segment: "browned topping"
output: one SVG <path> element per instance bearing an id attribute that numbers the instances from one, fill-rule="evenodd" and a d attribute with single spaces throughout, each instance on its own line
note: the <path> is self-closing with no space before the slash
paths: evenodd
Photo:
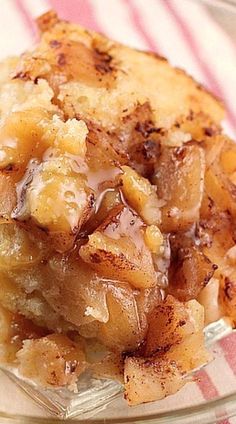
<path id="1" fill-rule="evenodd" d="M 111 73 L 114 69 L 114 68 L 112 64 L 112 56 L 106 52 L 101 51 L 96 47 L 94 47 L 94 58 L 95 66 L 96 70 L 102 74 Z"/>
<path id="2" fill-rule="evenodd" d="M 205 130 L 204 130 L 206 135 L 210 137 L 214 135 L 215 132 L 213 128 L 205 128 Z"/>
<path id="3" fill-rule="evenodd" d="M 234 282 L 230 281 L 231 280 L 227 277 L 225 278 L 224 287 L 224 292 L 226 297 L 231 301 L 233 298 Z"/>
<path id="4" fill-rule="evenodd" d="M 47 12 L 39 17 L 36 22 L 40 31 L 43 32 L 49 31 L 51 29 L 60 21 L 55 11 L 51 10 Z"/>
<path id="5" fill-rule="evenodd" d="M 57 49 L 55 48 L 60 48 L 61 46 L 61 42 L 57 40 L 50 40 L 49 44 L 50 46 L 51 47 Z"/>
<path id="6" fill-rule="evenodd" d="M 180 300 L 184 301 L 196 298 L 200 292 L 207 284 L 214 274 L 214 273 L 218 267 L 216 264 L 212 264 L 210 260 L 196 247 L 184 248 L 186 249 L 181 248 L 172 250 L 172 259 L 169 274 L 170 281 L 169 292 L 174 295 Z M 194 275 L 194 269 L 198 269 L 198 273 Z"/>
<path id="7" fill-rule="evenodd" d="M 61 65 L 61 67 L 66 65 L 66 57 L 64 53 L 60 53 L 57 57 L 57 62 L 60 67 Z"/>

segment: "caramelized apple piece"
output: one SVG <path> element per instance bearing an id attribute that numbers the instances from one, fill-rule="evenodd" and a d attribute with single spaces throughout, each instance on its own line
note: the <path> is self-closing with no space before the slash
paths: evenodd
<path id="1" fill-rule="evenodd" d="M 203 195 L 205 166 L 204 153 L 203 149 L 197 145 L 188 145 L 178 148 L 163 148 L 158 164 L 156 175 L 152 181 L 157 185 L 157 193 L 159 198 L 166 202 L 162 209 L 162 222 L 161 229 L 165 232 L 177 231 L 188 228 L 199 219 L 199 212 Z"/>
<path id="2" fill-rule="evenodd" d="M 129 357 L 125 359 L 125 366 L 124 370 L 125 378 L 125 397 L 130 405 L 135 405 L 141 403 L 160 399 L 179 390 L 187 381 L 185 377 L 187 372 L 208 362 L 211 358 L 204 346 L 204 336 L 203 332 L 204 318 L 204 308 L 194 300 L 186 303 L 180 303 L 169 295 L 164 302 L 152 313 L 147 339 L 145 358 L 141 357 Z"/>
<path id="3" fill-rule="evenodd" d="M 206 193 L 214 202 L 220 210 L 224 212 L 228 211 L 234 216 L 236 216 L 236 205 L 235 186 L 224 173 L 220 166 L 216 163 L 210 168 L 206 171 L 205 178 L 205 189 Z"/>
<path id="4" fill-rule="evenodd" d="M 168 360 L 176 362 L 183 375 L 195 370 L 205 365 L 212 360 L 212 355 L 207 350 L 204 345 L 204 340 L 203 325 L 200 330 L 195 332 L 187 337 L 179 344 L 172 346 L 165 356 Z M 204 313 L 202 309 L 202 317 L 204 317 Z"/>
<path id="5" fill-rule="evenodd" d="M 200 293 L 197 299 L 200 304 L 204 307 L 205 325 L 207 325 L 218 320 L 221 317 L 222 313 L 221 308 L 219 304 L 219 288 L 220 284 L 219 279 L 215 278 L 211 278 L 207 285 Z"/>
<path id="6" fill-rule="evenodd" d="M 84 337 L 89 339 L 94 338 L 99 339 L 100 342 L 114 351 L 119 350 L 117 351 L 135 350 L 139 344 L 147 329 L 147 320 L 144 320 L 144 313 L 146 317 L 146 309 L 139 308 L 137 294 L 127 283 L 121 282 L 113 282 L 105 279 L 106 294 L 108 317 L 106 321 L 102 322 L 97 320 L 88 322 L 79 327 L 79 333 Z M 117 313 L 123 317 L 122 321 L 117 322 Z M 119 348 L 115 340 L 120 340 L 121 343 Z M 121 333 L 118 331 L 122 329 Z"/>
<path id="7" fill-rule="evenodd" d="M 96 338 L 102 343 L 114 352 L 133 351 L 137 349 L 145 336 L 147 328 L 147 321 L 144 317 L 144 313 L 146 317 L 146 311 L 138 307 L 136 294 L 127 283 L 115 282 L 107 281 L 106 296 L 109 316 L 108 321 L 103 323 L 101 322 L 95 321 L 79 327 L 79 331 L 81 335 L 87 338 Z M 120 316 L 120 320 L 116 318 Z"/>
<path id="8" fill-rule="evenodd" d="M 235 172 L 236 170 L 236 149 L 234 145 L 233 145 L 228 148 L 221 153 L 221 157 L 220 159 L 223 170 L 228 174 L 231 174 Z"/>
<path id="9" fill-rule="evenodd" d="M 11 171 L 7 172 L 0 171 L 0 223 L 5 222 L 7 222 L 11 220 L 11 213 L 16 205 L 16 190 L 15 185 L 16 181 L 14 175 L 11 175 Z"/>
<path id="10" fill-rule="evenodd" d="M 114 145 L 117 140 L 117 136 L 109 132 L 109 135 L 107 132 L 101 125 L 96 124 L 93 122 L 88 122 L 89 133 L 86 139 L 87 149 L 86 159 L 89 169 L 93 171 L 101 172 L 101 170 L 108 169 L 115 166 L 119 165 L 126 164 L 128 160 L 127 155 L 117 151 Z"/>
<path id="11" fill-rule="evenodd" d="M 211 356 L 204 347 L 204 336 L 202 330 L 187 337 L 180 344 L 176 344 L 165 354 L 154 355 L 149 358 L 135 357 L 129 357 L 125 359 L 125 366 L 124 370 L 125 378 L 125 397 L 130 405 L 137 405 L 144 402 L 159 400 L 169 395 L 177 392 L 187 381 L 186 374 L 190 371 L 212 360 Z"/>
<path id="12" fill-rule="evenodd" d="M 159 400 L 178 391 L 185 383 L 182 373 L 174 361 L 163 360 L 159 358 L 149 358 L 127 357 L 125 361 L 124 377 L 125 381 L 125 398 L 130 406 L 139 405 L 137 404 Z"/>
<path id="13" fill-rule="evenodd" d="M 236 150 L 235 143 L 231 138 L 224 134 L 219 135 L 221 136 L 216 137 L 215 143 L 217 142 L 216 146 L 217 156 L 215 161 L 214 162 L 218 164 L 222 170 L 222 172 L 228 176 L 229 177 L 233 174 L 235 173 L 236 169 L 235 164 L 236 154 Z M 221 144 L 221 148 L 217 147 Z M 212 149 L 213 151 L 213 147 L 212 145 Z"/>
<path id="14" fill-rule="evenodd" d="M 183 331 L 181 335 L 182 340 L 178 343 L 172 345 L 166 353 L 166 357 L 170 360 L 176 361 L 178 365 L 181 369 L 183 373 L 186 373 L 200 367 L 208 362 L 212 359 L 211 355 L 206 349 L 204 343 L 204 335 L 203 331 L 204 325 L 204 308 L 196 300 L 192 300 L 184 303 L 183 305 L 187 312 L 188 316 L 188 324 L 183 326 Z"/>
<path id="15" fill-rule="evenodd" d="M 215 270 L 214 277 L 219 278 L 223 270 L 229 265 L 228 260 L 227 253 L 235 244 L 235 230 L 234 221 L 231 215 L 227 212 L 223 213 L 217 208 L 215 206 L 214 202 L 210 199 L 209 206 L 208 215 L 200 223 L 200 228 L 201 242 L 203 246 L 203 253 L 210 259 L 212 263 L 217 264 L 218 268 Z"/>
<path id="16" fill-rule="evenodd" d="M 225 212 L 229 211 L 234 217 L 236 212 L 235 179 L 235 173 L 234 158 L 236 154 L 235 144 L 226 135 L 221 135 L 207 141 L 205 146 L 207 167 L 205 177 L 205 198 L 201 210 L 201 216 L 207 216 L 207 200 L 210 199 L 211 203 L 215 204 L 218 209 Z"/>
<path id="17" fill-rule="evenodd" d="M 186 335 L 189 335 L 195 331 L 195 325 L 191 318 L 191 309 L 189 309 L 189 304 L 191 307 L 191 302 L 198 303 L 195 301 L 190 301 L 185 304 L 177 300 L 169 294 L 164 301 L 157 306 L 149 317 L 149 324 L 145 349 L 145 356 L 149 356 L 157 352 L 164 352 L 170 349 L 170 347 L 181 342 Z M 197 306 L 200 308 L 196 308 L 196 314 L 198 314 L 198 309 L 202 310 L 201 304 Z"/>
<path id="18" fill-rule="evenodd" d="M 213 264 L 201 251 L 199 248 L 191 246 L 186 248 L 182 247 L 172 252 L 172 259 L 169 272 L 169 283 L 168 292 L 181 301 L 187 301 L 196 298 L 212 277 L 218 265 Z"/>
<path id="19" fill-rule="evenodd" d="M 122 169 L 124 173 L 121 177 L 122 187 L 122 191 L 130 206 L 139 214 L 146 224 L 158 224 L 161 219 L 160 209 L 159 208 L 161 204 L 157 196 L 155 187 L 151 185 L 149 181 L 145 178 L 141 176 L 135 171 L 131 168 L 127 166 L 123 166 Z"/>
<path id="20" fill-rule="evenodd" d="M 164 239 L 162 234 L 158 227 L 155 225 L 150 225 L 145 229 L 144 238 L 145 242 L 149 249 L 153 254 L 159 255 L 163 253 L 164 247 Z"/>
<path id="21" fill-rule="evenodd" d="M 1 304 L 0 306 L 0 324 L 1 322 L 0 329 L 0 342 L 1 344 L 6 342 L 10 340 L 11 338 L 11 332 L 12 328 L 11 327 L 13 316 L 13 314 L 2 306 Z"/>
<path id="22" fill-rule="evenodd" d="M 30 159 L 35 157 L 40 158 L 49 145 L 47 140 L 42 139 L 45 131 L 42 122 L 50 120 L 54 114 L 62 115 L 60 110 L 51 102 L 53 95 L 53 91 L 45 80 L 39 79 L 36 84 L 29 81 L 14 80 L 10 79 L 1 87 L 0 96 L 1 126 L 0 129 L 0 168 L 12 167 L 24 169 Z"/>
<path id="23" fill-rule="evenodd" d="M 142 341 L 146 331 L 146 328 L 141 328 L 141 324 L 135 297 L 133 291 L 127 284 L 115 283 L 113 284 L 108 284 L 107 299 L 107 303 L 109 314 L 109 319 L 107 323 L 100 324 L 97 336 L 100 341 L 106 346 L 116 351 L 130 351 L 136 349 Z"/>
<path id="24" fill-rule="evenodd" d="M 88 234 L 93 232 L 99 226 L 103 223 L 113 208 L 114 208 L 122 203 L 121 199 L 121 195 L 119 191 L 116 189 L 105 189 L 103 193 L 100 195 L 100 199 L 98 198 L 96 203 L 97 205 L 96 212 L 94 213 L 86 224 L 86 231 Z"/>
<path id="25" fill-rule="evenodd" d="M 203 145 L 205 153 L 206 166 L 206 170 L 216 163 L 218 163 L 223 148 L 226 142 L 227 137 L 223 134 L 217 134 L 210 137 L 206 137 L 204 140 Z"/>
<path id="26" fill-rule="evenodd" d="M 104 277 L 109 278 L 117 279 L 128 282 L 138 288 L 147 288 L 155 285 L 156 281 L 156 275 L 153 264 L 151 254 L 144 242 L 142 230 L 142 221 L 127 208 L 122 206 L 119 206 L 113 209 L 105 221 L 89 238 L 89 242 L 80 248 L 80 255 L 84 261 L 90 264 L 92 268 Z"/>
<path id="27" fill-rule="evenodd" d="M 44 296 L 51 306 L 53 308 L 68 321 L 78 326 L 88 323 L 92 321 L 107 322 L 109 317 L 106 295 L 106 288 L 102 281 L 98 278 L 93 270 L 80 260 L 72 255 L 60 255 L 59 254 L 51 257 L 47 265 L 43 266 L 43 277 L 41 286 Z"/>
<path id="28" fill-rule="evenodd" d="M 43 135 L 43 129 L 40 124 L 43 119 L 48 117 L 47 112 L 41 109 L 33 109 L 25 111 L 13 112 L 6 120 L 0 129 L 0 168 L 3 169 L 10 166 L 26 166 L 28 161 L 32 158 L 41 156 L 48 146 L 42 139 Z"/>
<path id="29" fill-rule="evenodd" d="M 4 120 L 0 130 L 0 168 L 26 166 L 30 159 L 35 158 L 41 158 L 48 147 L 55 147 L 63 154 L 70 154 L 84 158 L 86 153 L 86 138 L 88 131 L 86 125 L 83 121 L 78 121 L 74 119 L 63 122 L 58 115 L 51 116 L 51 112 L 47 111 L 46 109 L 40 108 L 35 107 L 29 110 L 25 110 L 15 111 Z"/>
<path id="30" fill-rule="evenodd" d="M 94 198 L 92 191 L 87 186 L 85 177 L 81 175 L 67 175 L 67 169 L 64 171 L 60 168 L 56 170 L 53 162 L 49 161 L 41 165 L 36 171 L 33 176 L 32 182 L 27 185 L 25 203 L 26 201 L 26 216 L 32 217 L 38 225 L 46 229 L 50 232 L 54 232 L 72 234 L 77 232 L 83 223 L 89 218 L 93 208 Z M 20 213 L 17 215 L 20 219 L 25 218 Z"/>
<path id="31" fill-rule="evenodd" d="M 221 275 L 220 282 L 219 298 L 221 307 L 222 308 L 222 312 L 229 317 L 232 321 L 234 328 L 236 325 L 236 273 L 233 267 L 226 272 L 226 273 Z"/>
<path id="32" fill-rule="evenodd" d="M 140 290 L 136 295 L 136 300 L 140 322 L 140 326 L 146 333 L 146 331 L 148 327 L 149 318 L 153 313 L 154 309 L 158 306 L 162 299 L 161 289 L 157 286 L 154 287 Z"/>
<path id="33" fill-rule="evenodd" d="M 5 363 L 10 363 L 14 361 L 15 359 L 16 353 L 19 348 L 20 348 L 19 343 L 11 343 L 13 335 L 12 327 L 13 317 L 14 315 L 9 311 L 1 306 L 0 307 L 0 358 L 1 362 Z"/>
<path id="34" fill-rule="evenodd" d="M 35 340 L 25 340 L 23 347 L 18 353 L 17 356 L 19 363 L 19 372 L 25 377 L 32 378 L 42 385 L 45 386 L 55 386 L 59 387 L 74 384 L 78 377 L 85 369 L 85 356 L 82 348 L 79 344 L 72 341 L 64 335 L 58 334 L 51 334 L 51 335 Z"/>
<path id="35" fill-rule="evenodd" d="M 107 322 L 92 322 L 79 328 L 80 334 L 85 337 L 95 337 L 108 348 L 115 352 L 132 351 L 138 348 L 144 337 L 147 329 L 147 322 L 144 321 L 137 307 L 136 298 L 135 294 L 131 288 L 127 283 L 107 282 L 107 291 L 106 295 L 109 318 Z"/>

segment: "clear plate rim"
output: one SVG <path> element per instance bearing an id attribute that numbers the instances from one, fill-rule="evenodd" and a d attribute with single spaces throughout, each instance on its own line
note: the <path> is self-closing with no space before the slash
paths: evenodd
<path id="1" fill-rule="evenodd" d="M 225 418 L 229 418 L 235 415 L 236 409 L 236 391 L 222 397 L 218 397 L 212 400 L 187 407 L 177 409 L 166 412 L 157 413 L 146 416 L 139 416 L 123 418 L 95 419 L 92 417 L 88 419 L 80 418 L 65 420 L 68 422 L 74 423 L 99 424 L 117 424 L 134 423 L 166 424 L 168 418 L 168 424 L 172 423 L 177 424 L 184 419 L 196 417 L 205 419 L 202 423 L 208 424 L 215 423 L 216 419 L 224 420 Z M 12 419 L 12 422 L 28 424 L 50 424 L 61 423 L 63 420 L 52 417 L 41 417 L 10 414 L 2 412 L 0 412 L 0 417 L 7 421 Z M 222 407 L 230 407 L 230 411 L 224 411 L 219 409 Z M 210 420 L 209 413 L 214 412 L 215 416 Z M 217 417 L 217 411 L 219 411 L 219 416 Z"/>

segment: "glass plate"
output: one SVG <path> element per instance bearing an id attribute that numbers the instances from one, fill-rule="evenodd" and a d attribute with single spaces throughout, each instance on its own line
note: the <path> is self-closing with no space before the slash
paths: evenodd
<path id="1" fill-rule="evenodd" d="M 232 346 L 236 349 L 236 333 L 232 331 L 226 321 L 222 319 L 206 328 L 205 333 L 206 342 L 214 356 L 214 361 L 206 366 L 209 375 L 217 370 L 217 375 L 224 380 L 224 385 L 220 398 L 216 392 L 208 390 L 208 400 L 199 403 L 199 398 L 195 396 L 196 386 L 194 379 L 204 379 L 204 370 L 197 373 L 192 382 L 188 383 L 184 388 L 174 395 L 160 401 L 130 408 L 126 405 L 122 395 L 122 387 L 117 383 L 106 380 L 93 379 L 85 375 L 78 385 L 78 394 L 73 394 L 66 390 L 39 390 L 30 382 L 21 380 L 13 369 L 3 369 L 0 373 L 0 423 L 37 424 L 60 423 L 62 418 L 71 418 L 73 423 L 109 424 L 120 423 L 181 424 L 199 423 L 204 424 L 219 423 L 226 418 L 236 416 L 236 378 L 227 380 L 228 372 L 228 365 L 223 356 L 223 352 L 226 357 L 230 356 Z M 235 43 L 236 37 L 236 0 L 189 0 L 190 3 L 204 3 L 215 20 L 230 36 Z M 223 58 L 225 52 L 217 52 Z M 147 7 L 149 0 L 145 0 Z M 205 382 L 207 390 L 207 379 Z"/>
<path id="2" fill-rule="evenodd" d="M 129 412 L 129 420 L 142 420 L 143 417 L 132 416 L 138 412 L 142 414 L 145 405 L 129 408 L 125 404 L 121 394 L 123 390 L 121 385 L 113 381 L 103 379 L 103 380 L 92 378 L 86 373 L 80 378 L 77 386 L 78 390 L 78 394 L 70 392 L 68 389 L 62 389 L 54 390 L 39 388 L 31 381 L 24 380 L 18 376 L 17 371 L 10 367 L 2 369 L 3 376 L 8 378 L 8 387 L 7 394 L 12 390 L 12 386 L 19 389 L 28 395 L 48 412 L 61 419 L 77 417 L 77 421 L 82 421 L 94 418 L 102 420 L 105 418 L 109 420 L 115 415 L 116 417 L 120 416 L 119 423 L 126 419 L 127 409 Z M 213 354 L 214 358 L 214 362 L 221 361 L 217 347 L 217 342 L 234 333 L 226 319 L 221 319 L 216 322 L 209 325 L 205 328 L 205 337 L 206 345 Z M 154 409 L 164 410 L 171 399 L 172 408 L 176 404 L 176 413 L 179 405 L 179 396 L 184 402 L 184 393 L 182 388 L 180 393 L 163 400 L 145 406 L 146 413 L 150 409 Z M 16 408 L 21 410 L 22 404 L 17 399 Z M 30 413 L 31 406 L 27 405 L 27 413 Z M 191 385 L 185 388 L 191 390 Z M 147 416 L 148 421 L 153 419 Z M 2 399 L 0 399 L 0 407 Z"/>

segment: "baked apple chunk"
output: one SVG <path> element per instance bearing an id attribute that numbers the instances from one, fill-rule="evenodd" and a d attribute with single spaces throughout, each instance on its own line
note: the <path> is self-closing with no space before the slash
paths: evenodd
<path id="1" fill-rule="evenodd" d="M 115 379 L 124 384 L 125 397 L 130 405 L 157 400 L 174 393 L 188 382 L 193 371 L 212 360 L 204 345 L 204 326 L 225 315 L 236 326 L 236 230 L 235 226 L 236 196 L 236 149 L 232 140 L 224 134 L 220 124 L 225 114 L 222 103 L 181 70 L 173 68 L 166 60 L 153 53 L 137 51 L 108 39 L 102 35 L 60 20 L 52 10 L 38 19 L 40 39 L 34 48 L 19 57 L 6 59 L 0 65 L 0 362 L 17 369 L 22 378 L 34 380 L 38 385 L 53 389 L 63 387 L 76 391 L 78 379 L 85 370 L 95 377 Z"/>
<path id="2" fill-rule="evenodd" d="M 125 206 L 120 205 L 113 209 L 107 217 L 104 223 L 99 226 L 94 233 L 90 235 L 87 243 L 80 248 L 80 255 L 84 261 L 91 265 L 91 267 L 106 278 L 118 279 L 129 283 L 136 288 L 148 288 L 154 286 L 156 282 L 156 274 L 151 253 L 144 241 L 143 228 L 143 224 L 140 218 Z"/>

